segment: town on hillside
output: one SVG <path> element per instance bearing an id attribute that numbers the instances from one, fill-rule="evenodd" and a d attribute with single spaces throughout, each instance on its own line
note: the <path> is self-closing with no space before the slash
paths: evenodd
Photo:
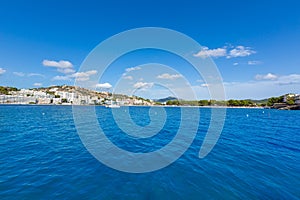
<path id="1" fill-rule="evenodd" d="M 29 104 L 70 105 L 110 105 L 114 104 L 123 105 L 146 105 L 148 106 L 153 104 L 153 101 L 139 97 L 135 96 L 130 97 L 126 95 L 118 94 L 114 94 L 107 92 L 100 92 L 87 89 L 76 86 L 70 86 L 65 85 L 61 86 L 53 86 L 45 88 L 23 89 L 19 89 L 12 87 L 0 87 L 0 104 Z"/>
<path id="2" fill-rule="evenodd" d="M 285 110 L 300 110 L 300 94 L 289 93 L 278 97 L 273 97 L 261 100 L 253 100 L 249 99 L 243 100 L 237 100 L 231 99 L 227 101 L 207 100 L 184 100 L 173 97 L 169 97 L 155 100 L 145 99 L 141 97 L 133 96 L 129 96 L 121 94 L 115 94 L 105 91 L 100 92 L 83 88 L 76 86 L 70 86 L 65 85 L 61 86 L 53 86 L 45 88 L 21 89 L 10 87 L 6 87 L 0 86 L 0 104 L 31 104 L 54 105 L 117 105 L 121 106 L 132 105 L 138 105 L 151 106 L 156 105 L 179 106 L 216 106 L 239 107 L 254 107 L 271 108 Z"/>

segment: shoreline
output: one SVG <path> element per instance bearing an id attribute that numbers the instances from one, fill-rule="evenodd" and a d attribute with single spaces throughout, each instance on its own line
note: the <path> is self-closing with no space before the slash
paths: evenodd
<path id="1" fill-rule="evenodd" d="M 233 109 L 231 108 L 248 109 L 266 109 L 263 107 L 254 107 L 236 106 L 237 107 L 229 106 L 186 106 L 182 105 L 178 106 L 166 105 L 119 105 L 122 107 L 167 107 L 174 108 L 178 107 L 189 108 L 226 108 Z M 66 104 L 15 104 L 12 103 L 8 104 L 0 104 L 0 106 L 37 106 L 98 106 L 107 107 L 104 105 L 84 105 Z"/>
<path id="2" fill-rule="evenodd" d="M 256 107 L 236 106 L 237 107 L 229 106 L 195 106 L 181 105 L 177 106 L 171 105 L 120 105 L 120 107 L 154 107 L 173 108 L 198 108 L 217 109 L 263 109 L 282 110 L 300 110 L 300 105 L 293 105 L 298 108 L 296 109 L 292 109 L 288 107 L 281 108 L 267 107 Z M 1 102 L 0 106 L 43 106 L 83 106 L 81 107 L 88 106 L 97 106 L 106 107 L 106 105 L 85 105 L 65 104 L 11 104 L 13 103 L 7 104 L 2 104 Z M 112 108 L 115 109 L 117 108 Z"/>

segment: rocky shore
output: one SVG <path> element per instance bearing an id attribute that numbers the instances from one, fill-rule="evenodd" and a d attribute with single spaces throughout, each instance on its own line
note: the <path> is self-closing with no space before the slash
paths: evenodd
<path id="1" fill-rule="evenodd" d="M 291 105 L 284 103 L 276 103 L 270 108 L 274 109 L 283 110 L 300 110 L 300 104 L 292 105 Z"/>

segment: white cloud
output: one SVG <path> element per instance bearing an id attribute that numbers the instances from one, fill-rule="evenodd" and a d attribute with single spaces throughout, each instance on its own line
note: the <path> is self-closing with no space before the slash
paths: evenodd
<path id="1" fill-rule="evenodd" d="M 242 57 L 249 56 L 257 52 L 253 50 L 249 47 L 247 47 L 239 45 L 239 46 L 234 47 L 232 46 L 225 46 L 220 48 L 210 49 L 208 47 L 204 47 L 197 53 L 193 55 L 196 57 L 206 58 L 209 57 L 216 57 L 214 58 L 221 57 L 231 58 L 236 57 Z"/>
<path id="2" fill-rule="evenodd" d="M 56 76 L 51 79 L 54 81 L 62 81 L 71 80 L 70 77 L 66 76 Z"/>
<path id="3" fill-rule="evenodd" d="M 132 71 L 139 70 L 142 68 L 140 67 L 137 66 L 137 67 L 126 68 L 125 71 L 128 72 Z"/>
<path id="4" fill-rule="evenodd" d="M 275 80 L 279 77 L 274 74 L 270 73 L 269 73 L 265 75 L 259 74 L 258 73 L 255 77 L 256 80 Z"/>
<path id="5" fill-rule="evenodd" d="M 167 79 L 171 80 L 176 79 L 182 77 L 182 75 L 178 74 L 173 74 L 163 73 L 165 74 L 158 75 L 157 78 L 160 79 Z"/>
<path id="6" fill-rule="evenodd" d="M 102 83 L 96 84 L 96 88 L 108 89 L 112 88 L 112 85 L 111 84 L 106 82 L 107 83 L 104 83 L 100 84 Z"/>
<path id="7" fill-rule="evenodd" d="M 69 61 L 62 60 L 58 61 L 48 60 L 43 60 L 43 62 L 42 62 L 44 66 L 48 67 L 52 67 L 57 69 L 57 71 L 64 74 L 68 74 L 75 73 L 75 71 L 73 67 L 73 64 Z"/>
<path id="8" fill-rule="evenodd" d="M 50 67 L 61 68 L 61 69 L 72 68 L 73 66 L 73 64 L 71 62 L 63 60 L 61 60 L 57 62 L 58 61 L 48 60 L 43 60 L 43 62 L 42 62 L 44 66 Z"/>
<path id="9" fill-rule="evenodd" d="M 57 71 L 62 73 L 67 74 L 73 73 L 76 71 L 74 69 L 70 68 L 58 68 Z"/>
<path id="10" fill-rule="evenodd" d="M 44 78 L 46 77 L 42 74 L 36 73 L 28 73 L 28 74 L 21 72 L 13 72 L 14 75 L 21 77 L 26 76 L 30 77 L 35 76 L 39 76 Z"/>
<path id="11" fill-rule="evenodd" d="M 252 51 L 250 47 L 238 46 L 234 48 L 235 49 L 230 50 L 228 56 L 227 54 L 227 58 L 238 57 L 242 57 L 249 56 L 257 52 L 253 50 Z"/>
<path id="12" fill-rule="evenodd" d="M 39 76 L 44 78 L 45 76 L 43 74 L 35 73 L 30 73 L 26 76 L 30 77 L 35 76 Z"/>
<path id="13" fill-rule="evenodd" d="M 254 60 L 252 61 L 248 61 L 248 65 L 256 65 L 263 64 L 261 63 L 263 62 Z"/>
<path id="14" fill-rule="evenodd" d="M 291 74 L 289 75 L 281 76 L 278 78 L 278 82 L 276 82 L 280 85 L 287 85 L 300 84 L 300 74 Z"/>
<path id="15" fill-rule="evenodd" d="M 239 65 L 240 64 L 236 62 L 232 64 L 234 65 L 235 66 Z"/>
<path id="16" fill-rule="evenodd" d="M 95 70 L 89 70 L 91 71 L 81 72 L 77 72 L 73 74 L 67 76 L 67 77 L 76 78 L 77 81 L 86 81 L 90 79 L 88 78 L 92 75 L 96 74 L 98 72 Z"/>
<path id="17" fill-rule="evenodd" d="M 22 77 L 26 75 L 22 72 L 13 72 L 14 75 L 21 77 Z"/>
<path id="18" fill-rule="evenodd" d="M 268 98 L 274 96 L 279 96 L 288 93 L 300 93 L 299 87 L 294 85 L 300 85 L 300 74 L 290 74 L 288 75 L 276 76 L 277 78 L 270 81 L 270 79 L 266 79 L 258 81 L 241 82 L 233 83 L 224 83 L 227 98 L 246 99 L 246 98 L 259 99 Z M 270 78 L 274 78 L 274 74 L 268 73 L 271 75 L 266 75 L 264 76 Z"/>
<path id="19" fill-rule="evenodd" d="M 42 85 L 42 83 L 34 83 L 33 85 L 37 87 L 41 87 Z"/>
<path id="20" fill-rule="evenodd" d="M 78 72 L 71 74 L 63 76 L 56 76 L 51 79 L 54 80 L 71 80 L 72 78 L 76 78 L 77 81 L 86 81 L 90 79 L 90 76 L 95 74 L 98 72 L 95 70 L 89 70 L 91 71 L 82 72 Z"/>
<path id="21" fill-rule="evenodd" d="M 89 77 L 87 76 L 80 76 L 82 77 L 77 77 L 76 80 L 79 81 L 88 81 L 89 79 Z"/>
<path id="22" fill-rule="evenodd" d="M 208 84 L 204 83 L 199 86 L 203 87 L 208 87 Z"/>
<path id="23" fill-rule="evenodd" d="M 134 84 L 134 88 L 138 89 L 142 88 L 147 89 L 148 88 L 152 88 L 154 84 L 155 83 L 142 82 L 138 82 Z"/>
<path id="24" fill-rule="evenodd" d="M 61 80 L 59 81 L 66 80 L 70 80 L 74 78 L 78 81 L 86 81 L 90 79 L 90 76 L 96 74 L 97 72 L 96 70 L 92 70 L 84 72 L 76 72 L 73 67 L 73 65 L 70 61 L 62 60 L 58 61 L 48 60 L 43 60 L 43 65 L 47 67 L 52 67 L 56 68 L 58 72 L 65 74 L 64 76 L 56 76 L 51 79 L 54 80 Z"/>
<path id="25" fill-rule="evenodd" d="M 226 48 L 222 48 L 210 49 L 208 47 L 204 47 L 196 54 L 193 55 L 196 57 L 206 58 L 209 57 L 222 57 L 227 55 L 227 51 Z"/>
<path id="26" fill-rule="evenodd" d="M 5 69 L 1 68 L 0 69 L 0 75 L 5 73 L 7 71 Z"/>
<path id="27" fill-rule="evenodd" d="M 255 80 L 244 82 L 223 82 L 226 94 L 226 99 L 261 99 L 268 98 L 274 96 L 279 96 L 288 93 L 300 93 L 300 87 L 298 87 L 300 84 L 300 74 L 291 74 L 285 75 L 280 76 L 275 80 L 271 81 L 269 80 L 265 80 L 255 81 Z M 201 85 L 192 86 L 197 95 L 199 99 L 209 99 L 211 98 L 208 91 L 208 88 Z"/>
<path id="28" fill-rule="evenodd" d="M 127 78 L 129 81 L 131 76 L 128 76 L 127 75 L 128 72 L 136 71 L 137 70 L 141 70 L 142 68 L 138 66 L 134 67 L 126 68 L 124 74 L 123 72 L 122 76 L 125 77 L 127 76 Z"/>
<path id="29" fill-rule="evenodd" d="M 123 76 L 123 79 L 128 80 L 133 80 L 133 77 L 131 76 Z"/>

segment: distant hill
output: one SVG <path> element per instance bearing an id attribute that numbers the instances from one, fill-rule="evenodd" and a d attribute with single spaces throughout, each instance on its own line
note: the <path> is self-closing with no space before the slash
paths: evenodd
<path id="1" fill-rule="evenodd" d="M 165 102 L 172 100 L 179 100 L 175 97 L 172 97 L 170 96 L 165 98 L 159 99 L 155 99 L 154 102 L 164 103 Z"/>
<path id="2" fill-rule="evenodd" d="M 20 90 L 14 87 L 2 86 L 0 86 L 0 94 L 5 94 L 6 95 L 10 93 L 8 92 L 14 91 L 18 91 Z"/>
<path id="3" fill-rule="evenodd" d="M 267 104 L 268 100 L 268 99 L 254 100 L 250 99 L 251 101 L 257 104 Z"/>
<path id="4" fill-rule="evenodd" d="M 164 102 L 176 100 L 181 100 L 175 97 L 170 96 L 168 97 L 159 99 L 155 99 L 152 101 L 162 103 Z M 268 101 L 268 99 L 255 100 L 251 99 L 247 99 L 245 100 L 251 101 L 258 104 L 265 103 L 265 105 Z"/>

